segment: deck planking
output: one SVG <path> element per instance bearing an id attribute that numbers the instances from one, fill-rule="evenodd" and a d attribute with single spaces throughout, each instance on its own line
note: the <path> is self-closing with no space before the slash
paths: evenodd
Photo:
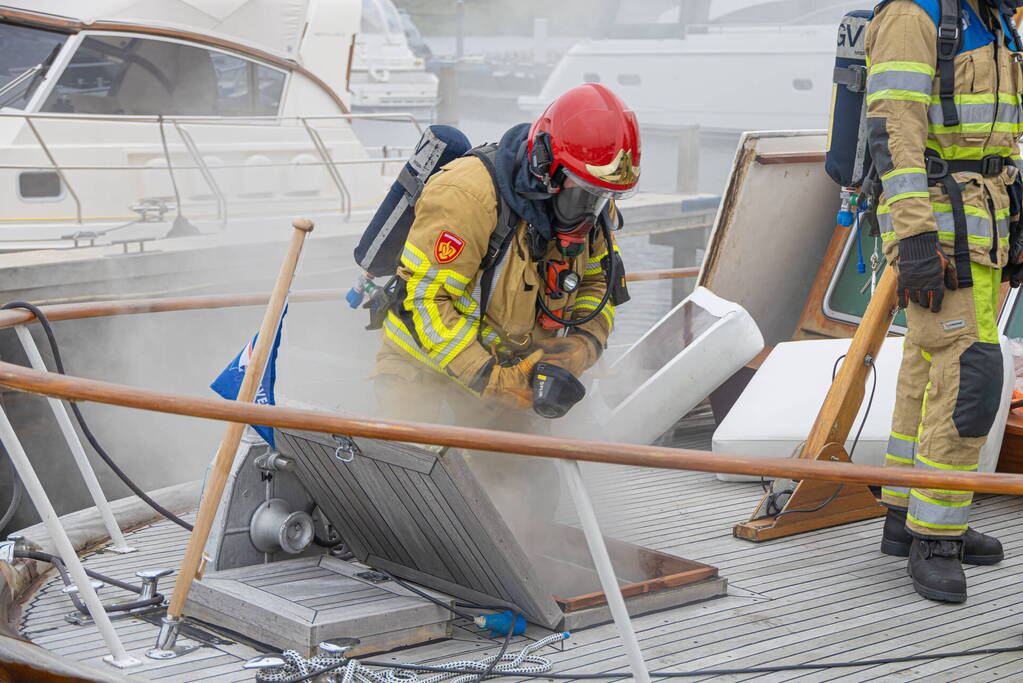
<path id="1" fill-rule="evenodd" d="M 966 649 L 1021 645 L 1022 616 L 1016 579 L 1023 564 L 1023 529 L 1018 524 L 1023 500 L 1006 496 L 978 496 L 972 520 L 976 527 L 999 536 L 1006 548 L 1007 560 L 996 567 L 967 567 L 971 599 L 961 606 L 922 601 L 914 592 L 902 560 L 878 553 L 881 520 L 870 520 L 759 544 L 731 538 L 731 526 L 749 516 L 761 494 L 759 483 L 722 483 L 712 474 L 585 464 L 582 469 L 605 534 L 633 543 L 717 566 L 730 583 L 727 597 L 633 619 L 634 625 L 651 672 L 858 660 Z M 932 681 L 1017 680 L 1023 676 L 1023 652 L 835 669 L 698 677 L 689 680 L 823 681 L 924 680 Z M 46 648 L 98 666 L 105 649 L 93 626 L 73 627 L 62 620 L 72 605 L 59 591 L 59 580 L 50 580 L 28 602 L 21 628 Z M 182 659 L 159 662 L 145 659 L 145 667 L 129 672 L 143 680 L 251 681 L 240 669 L 241 661 L 257 652 L 244 644 L 207 646 Z M 177 566 L 188 534 L 166 522 L 128 533 L 129 542 L 141 551 L 125 557 L 103 552 L 85 557 L 86 566 L 130 582 L 137 567 Z M 545 650 L 559 673 L 628 673 L 612 624 L 575 632 L 570 640 Z M 385 661 L 432 664 L 463 658 L 477 659 L 495 652 L 499 644 L 484 637 L 467 620 L 457 619 L 452 639 L 375 657 Z M 157 628 L 136 618 L 113 622 L 129 650 L 138 657 L 151 647 Z M 547 634 L 542 628 L 531 627 L 524 636 L 513 638 L 511 651 Z M 576 516 L 564 496 L 557 521 L 573 524 Z M 701 446 L 697 436 L 689 435 L 690 445 Z M 114 596 L 117 589 L 106 588 L 100 595 Z"/>

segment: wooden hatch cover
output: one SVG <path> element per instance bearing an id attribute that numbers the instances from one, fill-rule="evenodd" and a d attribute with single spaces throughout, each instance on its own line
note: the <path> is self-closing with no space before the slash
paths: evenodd
<path id="1" fill-rule="evenodd" d="M 555 543 L 531 545 L 528 553 L 469 468 L 460 450 L 359 438 L 352 439 L 305 431 L 277 430 L 279 450 L 296 461 L 296 474 L 361 563 L 480 605 L 506 605 L 526 615 L 529 620 L 553 629 L 577 628 L 603 620 L 593 610 L 607 610 L 581 532 L 541 519 L 535 524 L 547 526 L 537 536 L 560 539 Z M 608 539 L 608 548 L 625 596 L 633 601 L 633 612 L 653 611 L 724 594 L 726 584 L 714 567 Z M 566 584 L 563 577 L 575 573 L 580 579 Z"/>

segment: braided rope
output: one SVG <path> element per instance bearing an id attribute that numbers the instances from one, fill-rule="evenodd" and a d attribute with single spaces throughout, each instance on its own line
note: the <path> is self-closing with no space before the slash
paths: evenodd
<path id="1" fill-rule="evenodd" d="M 496 654 L 478 661 L 460 660 L 437 665 L 439 668 L 452 669 L 451 673 L 433 672 L 421 678 L 419 673 L 406 669 L 389 669 L 375 671 L 353 659 L 347 661 L 343 671 L 330 674 L 333 680 L 343 683 L 438 683 L 454 677 L 453 683 L 467 683 L 478 680 L 496 659 Z M 548 672 L 553 668 L 552 662 L 546 658 L 532 653 L 538 650 L 568 638 L 570 634 L 566 632 L 553 634 L 528 645 L 516 654 L 505 653 L 494 666 L 491 676 L 534 676 Z M 318 655 L 307 659 L 294 650 L 287 650 L 282 653 L 285 665 L 276 669 L 265 669 L 257 672 L 256 679 L 258 683 L 284 683 L 298 677 L 307 676 L 333 665 L 342 666 L 346 660 Z M 459 673 L 465 670 L 475 671 L 479 673 Z"/>
<path id="2" fill-rule="evenodd" d="M 349 660 L 339 683 L 439 683 L 453 677 L 452 683 L 468 683 L 479 679 L 480 675 L 473 673 L 467 674 L 458 672 L 464 670 L 476 671 L 482 675 L 497 658 L 494 654 L 479 661 L 467 660 L 458 660 L 437 665 L 438 668 L 453 669 L 452 673 L 436 672 L 424 677 L 413 671 L 405 669 L 389 669 L 382 671 L 373 671 L 356 660 Z M 532 654 L 538 650 L 568 638 L 569 633 L 555 633 L 525 647 L 518 654 L 508 653 L 503 655 L 493 669 L 491 676 L 534 676 L 548 672 L 553 668 L 552 662 L 544 657 Z"/>

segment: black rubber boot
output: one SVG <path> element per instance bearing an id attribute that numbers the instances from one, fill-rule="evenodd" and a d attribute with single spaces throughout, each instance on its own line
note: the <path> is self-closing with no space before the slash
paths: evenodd
<path id="1" fill-rule="evenodd" d="M 1004 552 L 999 540 L 968 527 L 963 539 L 965 547 L 963 563 L 974 565 L 995 565 L 1004 559 Z M 881 545 L 882 553 L 899 557 L 909 557 L 910 547 L 913 538 L 905 528 L 906 511 L 889 508 L 886 516 Z"/>
<path id="2" fill-rule="evenodd" d="M 907 569 L 913 580 L 915 590 L 923 597 L 931 600 L 956 603 L 966 602 L 967 597 L 966 579 L 962 564 L 964 542 L 960 539 L 925 539 L 913 537 Z"/>

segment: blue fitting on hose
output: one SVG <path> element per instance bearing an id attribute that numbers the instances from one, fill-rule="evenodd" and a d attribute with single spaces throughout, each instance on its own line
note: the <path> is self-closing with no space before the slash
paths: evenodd
<path id="1" fill-rule="evenodd" d="M 474 623 L 478 628 L 490 631 L 489 637 L 504 636 L 508 635 L 510 628 L 512 631 L 512 635 L 521 635 L 525 631 L 527 623 L 524 617 L 514 614 L 510 611 L 506 611 L 502 613 L 486 615 L 482 614 L 475 616 Z M 566 632 L 565 636 L 567 639 L 568 635 Z"/>
<path id="2" fill-rule="evenodd" d="M 347 292 L 345 299 L 352 309 L 357 309 L 362 303 L 364 299 L 364 290 L 354 287 Z"/>
<path id="3" fill-rule="evenodd" d="M 850 210 L 842 210 L 837 213 L 837 224 L 844 227 L 850 227 L 853 223 L 853 212 Z"/>

